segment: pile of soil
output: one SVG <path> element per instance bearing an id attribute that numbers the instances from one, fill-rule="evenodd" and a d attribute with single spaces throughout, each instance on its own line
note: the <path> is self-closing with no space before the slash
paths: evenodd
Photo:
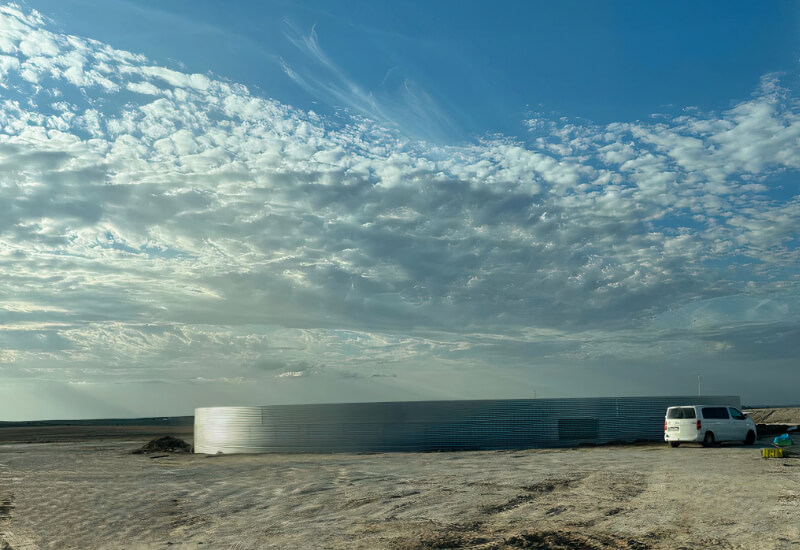
<path id="1" fill-rule="evenodd" d="M 778 424 L 795 425 L 800 424 L 800 408 L 792 407 L 783 407 L 779 408 L 773 408 L 751 409 L 746 411 L 756 424 Z"/>
<path id="2" fill-rule="evenodd" d="M 166 436 L 152 440 L 137 450 L 132 451 L 132 454 L 144 454 L 160 452 L 191 453 L 192 451 L 192 446 L 181 439 L 170 436 Z"/>

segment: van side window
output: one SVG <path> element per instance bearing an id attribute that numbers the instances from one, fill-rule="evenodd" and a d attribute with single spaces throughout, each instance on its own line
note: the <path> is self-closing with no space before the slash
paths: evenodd
<path id="1" fill-rule="evenodd" d="M 736 420 L 745 420 L 746 418 L 744 414 L 740 411 L 737 409 L 731 407 L 729 410 L 731 417 Z"/>
<path id="2" fill-rule="evenodd" d="M 702 410 L 703 417 L 707 419 L 728 419 L 729 415 L 727 409 L 723 407 L 704 407 Z"/>

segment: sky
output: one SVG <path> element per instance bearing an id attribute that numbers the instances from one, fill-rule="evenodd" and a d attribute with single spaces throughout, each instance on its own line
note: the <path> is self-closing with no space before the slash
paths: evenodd
<path id="1" fill-rule="evenodd" d="M 744 404 L 800 404 L 800 3 L 574 2 L 292 2 L 133 1 L 34 0 L 0 6 L 0 420 L 185 415 L 202 406 L 402 400 L 671 395 L 740 395 Z"/>

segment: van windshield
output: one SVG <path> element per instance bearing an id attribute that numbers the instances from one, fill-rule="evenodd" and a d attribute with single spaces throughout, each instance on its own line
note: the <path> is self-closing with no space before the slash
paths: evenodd
<path id="1" fill-rule="evenodd" d="M 693 407 L 677 407 L 668 409 L 667 414 L 667 419 L 696 419 L 695 411 Z"/>

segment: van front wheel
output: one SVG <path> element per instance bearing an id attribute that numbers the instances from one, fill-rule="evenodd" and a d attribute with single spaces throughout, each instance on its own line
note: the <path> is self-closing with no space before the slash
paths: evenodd
<path id="1" fill-rule="evenodd" d="M 706 447 L 711 447 L 714 445 L 715 441 L 713 433 L 709 431 L 705 434 L 703 442 L 703 446 Z"/>
<path id="2" fill-rule="evenodd" d="M 678 447 L 680 444 L 680 442 L 675 441 L 671 441 L 673 442 L 670 442 L 670 446 L 674 448 Z"/>
<path id="3" fill-rule="evenodd" d="M 747 434 L 744 443 L 747 445 L 752 445 L 755 441 L 755 435 L 754 433 L 751 429 Z"/>

